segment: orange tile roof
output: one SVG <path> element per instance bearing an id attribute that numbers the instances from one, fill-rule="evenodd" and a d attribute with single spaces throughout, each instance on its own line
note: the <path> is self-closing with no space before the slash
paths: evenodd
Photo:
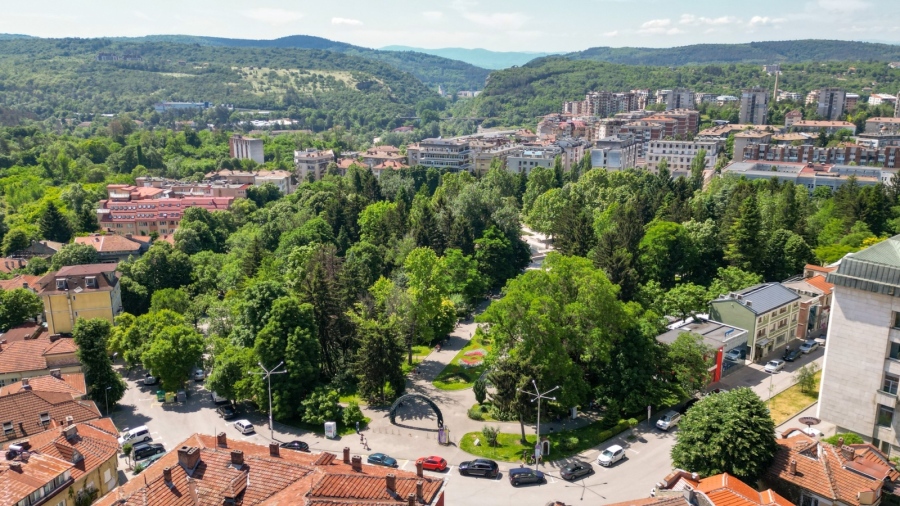
<path id="1" fill-rule="evenodd" d="M 73 354 L 72 359 L 64 363 L 54 362 L 54 367 L 79 364 L 78 359 L 74 355 L 78 349 L 72 338 L 59 338 L 51 339 L 46 333 L 42 333 L 38 338 L 13 342 L 5 345 L 0 345 L 0 374 L 45 370 L 52 368 L 48 364 L 47 359 L 49 355 Z"/>
<path id="2" fill-rule="evenodd" d="M 27 322 L 10 329 L 4 333 L 0 334 L 0 338 L 8 344 L 19 341 L 40 337 L 40 334 L 46 332 L 46 330 L 43 326 L 33 322 Z"/>
<path id="3" fill-rule="evenodd" d="M 0 272 L 9 273 L 16 269 L 22 268 L 26 266 L 28 262 L 24 259 L 14 258 L 0 258 Z"/>
<path id="4" fill-rule="evenodd" d="M 80 398 L 86 395 L 86 387 L 85 378 L 83 373 L 72 373 L 68 374 L 62 374 L 58 377 L 51 375 L 46 375 L 27 378 L 29 388 L 34 391 L 47 392 L 68 393 L 74 398 Z M 23 387 L 23 381 L 19 381 L 0 387 L 0 396 L 7 395 L 25 390 Z"/>
<path id="5" fill-rule="evenodd" d="M 278 456 L 271 456 L 268 447 L 238 440 L 227 440 L 224 447 L 217 446 L 216 436 L 195 434 L 174 448 L 195 447 L 200 453 L 200 462 L 190 473 L 180 465 L 178 451 L 170 452 L 143 473 L 140 478 L 130 481 L 96 502 L 97 506 L 111 506 L 115 504 L 142 506 L 146 504 L 167 506 L 194 505 L 194 493 L 199 504 L 219 504 L 234 489 L 244 505 L 291 506 L 314 503 L 347 506 L 362 503 L 372 506 L 379 504 L 395 506 L 405 502 L 405 495 L 399 500 L 389 495 L 386 490 L 385 474 L 392 473 L 396 475 L 396 487 L 401 494 L 415 493 L 416 481 L 423 480 L 425 497 L 434 500 L 444 481 L 426 477 L 418 479 L 414 473 L 374 466 L 364 465 L 361 473 L 353 471 L 351 466 L 329 454 L 314 454 L 281 450 Z M 231 450 L 243 451 L 244 467 L 236 470 L 231 464 Z M 163 482 L 163 470 L 168 467 L 172 470 L 172 485 Z M 193 484 L 189 484 L 189 474 Z"/>
<path id="6" fill-rule="evenodd" d="M 19 288 L 23 288 L 26 283 L 29 288 L 35 288 L 38 282 L 42 278 L 39 276 L 23 275 L 19 275 L 9 280 L 0 280 L 0 289 L 5 290 L 13 290 Z"/>
<path id="7" fill-rule="evenodd" d="M 771 490 L 759 492 L 735 477 L 727 473 L 717 475 L 702 479 L 696 489 L 707 495 L 715 506 L 760 506 L 764 505 L 793 506 L 791 502 Z"/>
<path id="8" fill-rule="evenodd" d="M 809 270 L 826 274 L 837 270 L 837 266 L 821 266 L 813 264 L 808 264 L 804 266 L 804 270 Z"/>
<path id="9" fill-rule="evenodd" d="M 70 394 L 57 392 L 21 391 L 0 397 L 0 430 L 7 431 L 3 424 L 10 423 L 10 433 L 6 435 L 7 439 L 17 439 L 30 436 L 45 431 L 55 424 L 59 425 L 63 424 L 68 416 L 72 417 L 74 423 L 79 423 L 100 418 L 100 413 L 94 402 L 82 400 L 74 400 Z M 42 415 L 48 415 L 50 422 L 44 425 L 40 420 Z"/>
<path id="10" fill-rule="evenodd" d="M 857 493 L 868 490 L 875 491 L 880 490 L 883 482 L 876 479 L 866 477 L 857 470 L 848 469 L 846 463 L 855 464 L 846 459 L 838 448 L 829 444 L 818 442 L 801 433 L 786 439 L 777 439 L 779 446 L 772 464 L 767 471 L 767 475 L 770 479 L 790 484 L 834 501 L 839 501 L 856 506 L 860 504 Z M 797 462 L 796 474 L 792 473 L 790 467 L 791 460 Z"/>
<path id="11" fill-rule="evenodd" d="M 0 506 L 10 506 L 14 505 L 56 478 L 72 468 L 72 463 L 52 456 L 33 453 L 18 458 L 14 461 L 4 461 L 0 466 Z M 10 467 L 13 462 L 19 463 L 19 469 L 15 470 Z"/>
<path id="12" fill-rule="evenodd" d="M 113 234 L 103 235 L 96 235 L 86 236 L 88 237 L 76 237 L 74 242 L 80 244 L 87 244 L 102 253 L 113 253 L 126 252 L 137 253 L 141 248 L 141 244 L 123 236 Z"/>
<path id="13" fill-rule="evenodd" d="M 834 288 L 834 284 L 827 282 L 824 276 L 817 275 L 805 279 L 806 282 L 815 287 L 821 290 L 826 294 L 831 294 Z"/>
<path id="14" fill-rule="evenodd" d="M 71 470 L 72 476 L 76 480 L 98 468 L 104 463 L 118 456 L 118 434 L 99 429 L 88 423 L 79 423 L 74 425 L 75 433 L 74 437 L 68 439 L 64 433 L 65 427 L 60 426 L 29 437 L 28 441 L 32 451 L 44 455 L 49 455 L 68 462 L 73 462 L 73 466 Z M 74 462 L 76 451 L 83 459 Z"/>
<path id="15" fill-rule="evenodd" d="M 664 495 L 666 496 L 661 496 L 638 499 L 611 504 L 606 506 L 686 506 L 690 506 L 690 503 L 685 499 L 683 495 Z"/>

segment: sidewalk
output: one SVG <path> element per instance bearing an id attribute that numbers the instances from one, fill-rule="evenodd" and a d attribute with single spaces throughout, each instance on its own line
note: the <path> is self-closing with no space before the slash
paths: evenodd
<path id="1" fill-rule="evenodd" d="M 797 371 L 804 366 L 813 362 L 817 364 L 817 370 L 821 370 L 824 357 L 824 349 L 820 347 L 816 351 L 803 355 L 794 362 L 787 362 L 784 369 L 778 373 L 771 374 L 764 371 L 764 364 L 751 363 L 746 365 L 739 370 L 721 379 L 719 383 L 725 385 L 730 389 L 742 387 L 750 387 L 762 400 L 767 400 L 796 384 L 797 380 Z"/>

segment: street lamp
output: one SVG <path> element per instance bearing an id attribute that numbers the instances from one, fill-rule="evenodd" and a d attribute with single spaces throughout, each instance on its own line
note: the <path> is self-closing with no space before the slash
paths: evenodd
<path id="1" fill-rule="evenodd" d="M 109 390 L 111 390 L 112 387 L 111 386 L 107 386 L 105 390 L 105 402 L 106 406 L 107 416 L 109 416 L 108 394 Z"/>
<path id="2" fill-rule="evenodd" d="M 534 379 L 531 380 L 534 387 L 535 393 L 533 393 L 520 389 L 518 390 L 521 392 L 531 396 L 532 398 L 531 402 L 537 400 L 538 404 L 536 433 L 537 437 L 537 444 L 539 447 L 541 443 L 540 434 L 540 419 L 541 399 L 545 398 L 556 401 L 556 397 L 547 397 L 548 394 L 560 388 L 559 385 L 543 393 L 540 392 Z M 535 458 L 535 470 L 537 470 L 538 462 L 538 458 Z"/>
<path id="3" fill-rule="evenodd" d="M 268 381 L 269 411 L 269 417 L 270 439 L 274 441 L 273 417 L 272 408 L 271 379 L 271 374 L 283 374 L 287 372 L 287 370 L 277 371 L 284 363 L 283 361 L 270 370 L 266 369 L 261 362 L 258 363 L 259 367 L 263 369 L 264 372 L 251 372 L 248 374 L 261 375 Z"/>

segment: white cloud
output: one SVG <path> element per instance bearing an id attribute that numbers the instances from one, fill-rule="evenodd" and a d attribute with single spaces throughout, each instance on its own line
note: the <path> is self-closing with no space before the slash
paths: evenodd
<path id="1" fill-rule="evenodd" d="M 787 20 L 784 18 L 775 18 L 764 16 L 753 16 L 748 23 L 751 28 L 769 25 L 773 25 L 785 22 Z"/>
<path id="2" fill-rule="evenodd" d="M 684 33 L 684 31 L 676 27 L 672 26 L 672 22 L 671 19 L 655 19 L 644 22 L 636 32 L 640 34 L 655 34 L 674 35 Z"/>
<path id="3" fill-rule="evenodd" d="M 363 24 L 362 20 L 337 17 L 333 17 L 330 22 L 334 25 L 343 25 L 358 26 L 362 26 Z"/>
<path id="4" fill-rule="evenodd" d="M 618 35 L 619 33 L 617 30 L 616 31 L 606 32 L 603 35 L 606 37 L 614 37 Z"/>
<path id="5" fill-rule="evenodd" d="M 422 13 L 422 16 L 428 20 L 432 21 L 436 21 L 442 19 L 443 17 L 443 12 L 437 11 L 427 11 Z"/>
<path id="6" fill-rule="evenodd" d="M 479 2 L 472 0 L 454 0 L 451 5 L 454 10 L 458 11 L 463 18 L 473 23 L 494 29 L 505 30 L 518 30 L 522 28 L 528 20 L 530 18 L 523 13 L 517 12 L 487 12 L 475 10 Z"/>
<path id="7" fill-rule="evenodd" d="M 293 11 L 277 8 L 257 8 L 250 10 L 244 11 L 243 14 L 248 17 L 257 21 L 263 22 L 273 26 L 282 26 L 300 20 L 304 14 L 298 11 Z"/>
<path id="8" fill-rule="evenodd" d="M 862 0 L 818 0 L 818 8 L 830 12 L 839 12 L 846 13 L 858 11 L 866 9 L 870 6 L 869 2 Z"/>
<path id="9" fill-rule="evenodd" d="M 732 16 L 723 16 L 715 18 L 709 18 L 701 16 L 700 17 L 689 14 L 683 14 L 680 19 L 679 23 L 684 25 L 701 26 L 699 25 L 716 26 L 723 26 L 733 24 L 740 22 L 739 18 Z"/>

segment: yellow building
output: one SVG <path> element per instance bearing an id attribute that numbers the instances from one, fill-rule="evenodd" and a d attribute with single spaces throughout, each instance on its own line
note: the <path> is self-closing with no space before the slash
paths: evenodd
<path id="1" fill-rule="evenodd" d="M 42 298 L 44 305 L 49 334 L 66 334 L 71 333 L 77 318 L 102 318 L 112 322 L 122 310 L 121 293 L 116 272 L 117 264 L 90 264 L 64 267 L 58 271 L 49 273 L 38 282 L 37 292 Z"/>
<path id="2" fill-rule="evenodd" d="M 118 448 L 116 427 L 109 418 L 105 418 L 79 424 L 69 423 L 32 436 L 27 440 L 5 449 L 9 452 L 5 466 L 0 464 L 0 506 L 13 506 L 45 504 L 56 506 L 73 506 L 79 494 L 91 494 L 96 499 L 112 491 L 118 485 Z"/>

